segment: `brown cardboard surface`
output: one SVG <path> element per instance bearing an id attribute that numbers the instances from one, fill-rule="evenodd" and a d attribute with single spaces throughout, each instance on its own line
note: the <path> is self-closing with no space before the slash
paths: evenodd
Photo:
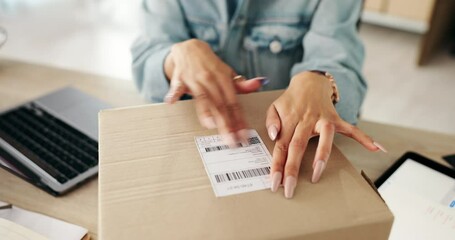
<path id="1" fill-rule="evenodd" d="M 319 184 L 311 184 L 311 165 L 316 145 L 313 141 L 309 146 L 304 158 L 294 198 L 290 200 L 284 199 L 282 188 L 277 194 L 266 190 L 220 198 L 215 197 L 194 142 L 194 136 L 215 134 L 215 131 L 206 130 L 199 126 L 192 101 L 184 101 L 171 106 L 160 104 L 104 111 L 100 113 L 99 232 L 100 239 L 298 239 L 303 237 L 307 239 L 387 239 L 393 220 L 393 216 L 381 199 L 335 146 L 329 163 Z M 274 144 L 268 139 L 264 124 L 266 108 L 282 92 L 276 91 L 251 94 L 240 97 L 250 126 L 258 131 L 270 151 Z"/>
<path id="2" fill-rule="evenodd" d="M 432 10 L 436 0 L 417 0 L 419 1 L 413 0 L 389 0 L 387 8 L 387 13 L 394 16 L 398 16 L 415 20 L 426 21 L 424 22 L 429 22 Z"/>
<path id="3" fill-rule="evenodd" d="M 364 9 L 367 10 L 377 12 L 382 12 L 386 9 L 388 1 L 389 0 L 365 0 L 364 3 Z"/>

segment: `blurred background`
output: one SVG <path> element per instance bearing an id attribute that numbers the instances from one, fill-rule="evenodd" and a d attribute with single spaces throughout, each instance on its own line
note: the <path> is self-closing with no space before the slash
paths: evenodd
<path id="1" fill-rule="evenodd" d="M 366 0 L 360 32 L 366 48 L 367 55 L 364 67 L 364 72 L 369 84 L 369 90 L 362 109 L 362 119 L 451 134 L 455 134 L 455 59 L 450 53 L 453 49 L 455 10 L 453 0 Z M 0 50 L 0 57 L 47 65 L 132 81 L 130 48 L 133 41 L 138 35 L 141 27 L 140 18 L 140 0 L 0 0 L 0 26 L 8 31 L 8 41 Z"/>

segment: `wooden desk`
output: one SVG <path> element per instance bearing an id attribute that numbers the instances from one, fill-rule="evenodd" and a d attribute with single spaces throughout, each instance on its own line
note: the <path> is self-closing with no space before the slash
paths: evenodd
<path id="1" fill-rule="evenodd" d="M 335 143 L 339 148 L 358 170 L 364 170 L 370 178 L 374 181 L 392 164 L 407 151 L 412 151 L 417 152 L 442 164 L 450 167 L 450 165 L 442 159 L 442 156 L 455 153 L 455 136 L 442 134 L 402 127 L 365 121 L 360 121 L 358 127 L 384 146 L 388 151 L 388 153 L 376 152 L 378 153 L 372 153 L 366 150 L 358 143 L 341 135 L 335 136 Z"/>
<path id="2" fill-rule="evenodd" d="M 132 82 L 124 80 L 114 79 L 43 66 L 8 60 L 0 59 L 0 109 L 7 108 L 37 97 L 57 89 L 67 86 L 72 86 L 101 99 L 116 107 L 142 104 L 146 103 L 139 95 Z M 25 209 L 45 214 L 87 228 L 92 239 L 97 239 L 97 220 L 98 180 L 95 179 L 65 196 L 56 198 L 38 189 L 4 170 L 0 168 L 0 200 L 8 202 Z"/>
<path id="3" fill-rule="evenodd" d="M 110 103 L 115 106 L 125 106 L 141 104 L 145 103 L 138 94 L 132 82 L 123 80 L 113 79 L 43 66 L 2 59 L 0 59 L 0 109 L 6 108 L 34 98 L 59 88 L 70 85 Z M 335 143 L 358 170 L 362 169 L 374 180 L 403 153 L 409 150 L 416 151 L 445 164 L 441 157 L 446 154 L 455 153 L 455 136 L 446 135 L 369 122 L 361 122 L 358 126 L 385 146 L 389 150 L 389 154 L 379 153 L 371 153 L 363 149 L 359 144 L 342 136 L 336 136 Z M 38 212 L 82 226 L 89 229 L 90 234 L 93 239 L 97 239 L 97 217 L 98 183 L 97 179 L 62 197 L 55 198 L 5 171 L 0 168 L 0 200 L 8 202 L 25 209 Z"/>

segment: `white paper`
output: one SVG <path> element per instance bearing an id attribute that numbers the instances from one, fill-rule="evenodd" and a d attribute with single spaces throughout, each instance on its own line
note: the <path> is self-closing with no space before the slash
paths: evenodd
<path id="1" fill-rule="evenodd" d="M 0 239 L 5 240 L 49 240 L 49 239 L 31 230 L 20 225 L 5 219 L 1 218 L 0 219 Z"/>
<path id="2" fill-rule="evenodd" d="M 13 206 L 12 208 L 0 210 L 0 217 L 11 221 L 40 234 L 51 240 L 59 240 L 63 239 L 70 240 L 80 240 L 87 234 L 88 230 L 79 226 L 72 224 L 53 218 L 44 215 L 29 211 Z M 0 201 L 0 206 L 8 205 L 5 203 Z"/>
<path id="3" fill-rule="evenodd" d="M 389 240 L 400 240 L 404 239 L 423 240 L 431 239 L 446 240 L 451 240 L 455 239 L 455 209 L 450 208 L 429 200 L 417 194 L 409 192 L 404 188 L 402 188 L 397 185 L 392 185 L 381 193 L 392 212 L 395 216 L 395 220 L 390 235 Z"/>
<path id="4" fill-rule="evenodd" d="M 195 141 L 214 191 L 215 195 L 219 197 L 248 192 L 270 188 L 270 174 L 271 156 L 259 135 L 255 130 L 248 130 L 249 140 L 249 144 L 246 146 L 239 143 L 239 148 L 231 149 L 224 144 L 220 135 L 205 136 L 195 137 Z"/>
<path id="5" fill-rule="evenodd" d="M 389 240 L 411 239 L 416 240 L 436 239 L 441 240 L 455 240 L 455 180 L 452 178 L 431 169 L 415 161 L 407 160 L 382 184 L 378 190 L 395 217 Z"/>

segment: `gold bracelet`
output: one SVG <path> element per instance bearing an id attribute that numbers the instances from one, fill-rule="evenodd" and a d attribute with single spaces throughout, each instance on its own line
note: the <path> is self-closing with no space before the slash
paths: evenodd
<path id="1" fill-rule="evenodd" d="M 313 70 L 310 72 L 318 73 L 327 77 L 330 82 L 333 92 L 331 99 L 334 105 L 340 101 L 340 98 L 338 88 L 335 79 L 332 74 L 329 73 L 325 71 Z"/>

